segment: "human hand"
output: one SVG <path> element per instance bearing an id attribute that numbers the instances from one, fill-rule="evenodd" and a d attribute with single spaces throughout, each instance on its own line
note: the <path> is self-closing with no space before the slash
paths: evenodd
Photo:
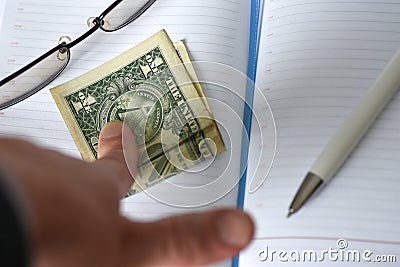
<path id="1" fill-rule="evenodd" d="M 45 150 L 23 141 L 12 139 L 0 139 L 0 163 L 14 179 L 18 190 L 23 198 L 27 213 L 33 266 L 37 267 L 58 266 L 90 267 L 155 266 L 165 265 L 172 266 L 191 266 L 207 264 L 233 256 L 251 240 L 253 233 L 253 225 L 250 218 L 242 212 L 233 210 L 221 210 L 173 217 L 149 223 L 132 222 L 120 215 L 118 206 L 120 198 L 126 194 L 133 182 L 133 178 L 126 165 L 122 145 L 122 134 L 124 130 L 124 145 L 128 145 L 125 156 L 129 162 L 137 162 L 138 157 L 136 144 L 132 133 L 120 123 L 114 121 L 103 128 L 99 140 L 98 160 L 90 163 L 70 158 L 53 151 Z"/>

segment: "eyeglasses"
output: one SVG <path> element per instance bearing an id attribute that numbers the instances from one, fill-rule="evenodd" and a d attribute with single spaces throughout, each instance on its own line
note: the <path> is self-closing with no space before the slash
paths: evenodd
<path id="1" fill-rule="evenodd" d="M 87 38 L 97 30 L 100 29 L 106 32 L 111 32 L 116 31 L 124 27 L 142 15 L 156 0 L 116 0 L 103 12 L 97 17 L 93 17 L 89 18 L 87 23 L 90 28 L 88 31 L 73 41 L 67 36 L 61 37 L 58 45 L 47 52 L 32 62 L 0 81 L 0 110 L 7 108 L 31 96 L 39 91 L 59 76 L 69 63 L 71 54 L 70 49 Z"/>

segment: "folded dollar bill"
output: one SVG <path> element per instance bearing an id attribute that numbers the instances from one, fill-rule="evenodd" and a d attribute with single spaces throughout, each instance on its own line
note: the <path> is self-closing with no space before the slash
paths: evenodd
<path id="1" fill-rule="evenodd" d="M 140 158 L 137 175 L 130 194 L 135 193 L 210 158 L 214 157 L 225 150 L 221 136 L 200 84 L 191 80 L 197 78 L 190 62 L 190 57 L 182 41 L 173 45 L 164 29 L 153 36 L 112 60 L 89 72 L 71 81 L 51 89 L 52 95 L 66 123 L 83 158 L 87 160 L 97 159 L 98 138 L 101 128 L 110 121 L 121 120 L 130 127 L 136 138 L 138 145 Z"/>

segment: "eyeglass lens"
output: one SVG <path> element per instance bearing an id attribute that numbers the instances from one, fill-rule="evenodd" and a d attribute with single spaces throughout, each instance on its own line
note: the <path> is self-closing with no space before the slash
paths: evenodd
<path id="1" fill-rule="evenodd" d="M 103 19 L 102 23 L 101 28 L 106 31 L 111 31 L 116 30 L 120 28 L 130 22 L 142 13 L 139 12 L 150 3 L 154 1 L 144 0 L 126 0 L 122 1 L 106 15 Z"/>
<path id="2" fill-rule="evenodd" d="M 70 51 L 66 48 L 62 48 L 62 51 L 57 50 L 45 58 L 36 65 L 23 73 L 16 78 L 1 86 L 0 91 L 0 108 L 4 108 L 22 100 L 35 93 L 54 79 L 67 65 L 70 57 Z"/>

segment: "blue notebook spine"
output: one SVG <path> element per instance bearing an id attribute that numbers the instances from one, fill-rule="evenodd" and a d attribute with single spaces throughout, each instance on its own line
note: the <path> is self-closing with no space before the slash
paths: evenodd
<path id="1" fill-rule="evenodd" d="M 237 206 L 240 210 L 244 208 L 244 201 L 246 188 L 247 166 L 249 147 L 250 134 L 252 121 L 252 110 L 254 94 L 254 85 L 256 77 L 257 64 L 259 41 L 258 33 L 259 34 L 260 7 L 262 0 L 251 0 L 250 28 L 249 43 L 248 69 L 247 71 L 248 81 L 246 89 L 245 103 L 243 120 L 244 126 L 242 137 L 242 148 L 240 168 L 241 177 L 239 183 Z M 232 267 L 239 267 L 239 254 L 232 259 Z"/>

